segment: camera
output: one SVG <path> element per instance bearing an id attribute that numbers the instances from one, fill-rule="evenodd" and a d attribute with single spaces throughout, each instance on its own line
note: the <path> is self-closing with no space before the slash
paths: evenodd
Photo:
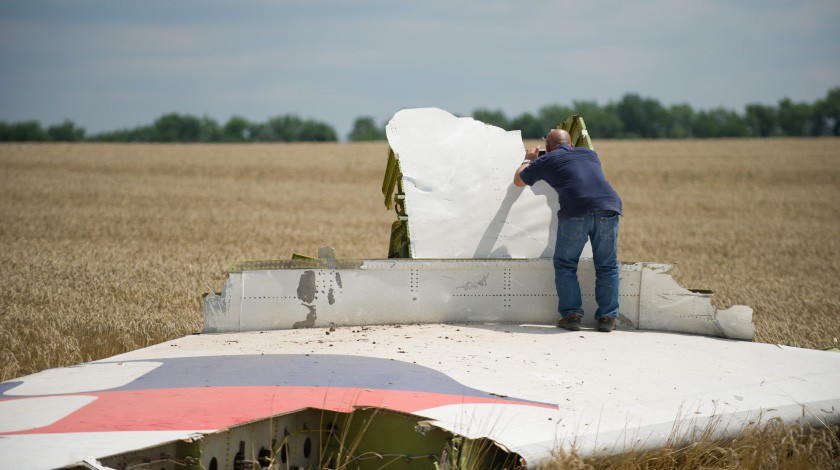
<path id="1" fill-rule="evenodd" d="M 538 157 L 541 156 L 545 155 L 546 151 L 547 150 L 541 149 L 539 149 L 538 152 Z"/>

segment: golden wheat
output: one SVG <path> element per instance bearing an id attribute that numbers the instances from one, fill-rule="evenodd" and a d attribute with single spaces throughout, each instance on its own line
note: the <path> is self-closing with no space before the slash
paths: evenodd
<path id="1" fill-rule="evenodd" d="M 161 145 L 61 144 L 0 145 L 0 239 L 3 247 L 0 274 L 4 294 L 0 300 L 0 379 L 5 380 L 40 370 L 105 357 L 199 331 L 201 325 L 200 294 L 221 288 L 227 265 L 236 260 L 288 258 L 292 252 L 314 254 L 321 245 L 334 245 L 341 257 L 385 257 L 392 214 L 383 207 L 380 191 L 387 148 L 386 142 L 359 144 Z M 619 245 L 621 260 L 679 263 L 674 275 L 684 286 L 714 289 L 718 306 L 740 303 L 755 308 L 756 340 L 812 348 L 836 347 L 840 331 L 840 189 L 840 139 L 695 141 L 603 141 L 597 144 L 607 173 L 625 202 Z"/>
<path id="2" fill-rule="evenodd" d="M 759 421 L 747 424 L 734 438 L 719 442 L 711 438 L 712 433 L 719 424 L 713 420 L 692 439 L 685 441 L 679 433 L 672 434 L 670 442 L 660 449 L 625 453 L 620 455 L 594 456 L 583 457 L 574 451 L 559 450 L 555 454 L 555 458 L 537 467 L 538 470 L 638 470 L 707 470 L 715 469 L 728 470 L 801 470 L 836 469 L 840 464 L 840 443 L 836 427 L 814 426 L 806 423 L 786 424 L 777 417 L 766 422 Z"/>

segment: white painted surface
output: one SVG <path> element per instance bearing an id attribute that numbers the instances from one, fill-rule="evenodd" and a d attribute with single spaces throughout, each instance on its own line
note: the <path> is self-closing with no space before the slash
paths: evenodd
<path id="1" fill-rule="evenodd" d="M 100 457 L 153 446 L 172 441 L 189 438 L 192 432 L 170 431 L 146 431 L 148 432 L 90 433 L 35 434 L 17 435 L 0 439 L 0 468 L 22 470 L 54 469 L 75 464 L 87 460 L 94 462 Z"/>
<path id="2" fill-rule="evenodd" d="M 6 392 L 18 396 L 43 395 L 57 393 L 78 393 L 120 387 L 151 371 L 161 364 L 153 362 L 134 362 L 130 363 L 97 364 L 82 366 L 73 366 L 46 370 L 27 376 L 26 380 Z M 56 380 L 57 376 L 65 380 Z M 71 383 L 74 388 L 69 388 Z"/>
<path id="3" fill-rule="evenodd" d="M 87 396 L 71 396 L 65 397 L 47 396 L 43 397 L 22 398 L 14 400 L 0 402 L 0 418 L 0 432 L 13 432 L 46 426 L 94 401 L 97 397 Z M 57 384 L 68 384 L 74 382 L 59 372 Z"/>
<path id="4" fill-rule="evenodd" d="M 525 148 L 519 131 L 507 131 L 467 117 L 460 118 L 438 108 L 417 108 L 398 111 L 386 126 L 388 141 L 400 161 L 408 216 L 412 258 L 549 258 L 553 256 L 556 237 L 556 215 L 559 205 L 556 191 L 543 181 L 531 187 L 519 188 L 512 184 L 513 174 L 524 158 Z M 592 256 L 588 243 L 583 256 Z"/>

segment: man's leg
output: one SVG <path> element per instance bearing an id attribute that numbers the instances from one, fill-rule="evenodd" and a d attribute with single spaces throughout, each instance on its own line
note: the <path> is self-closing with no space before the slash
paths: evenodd
<path id="1" fill-rule="evenodd" d="M 592 248 L 596 274 L 596 280 L 595 293 L 598 309 L 595 316 L 596 320 L 605 317 L 617 318 L 619 306 L 619 267 L 617 259 L 617 242 L 619 223 L 619 215 L 612 211 L 600 211 L 593 214 L 595 218 L 591 234 Z"/>
<path id="2" fill-rule="evenodd" d="M 562 218 L 558 220 L 558 230 L 553 261 L 555 273 L 555 283 L 558 296 L 558 311 L 563 319 L 573 315 L 583 316 L 580 288 L 577 273 L 579 259 L 588 237 L 587 218 L 591 224 L 591 215 L 578 218 Z"/>

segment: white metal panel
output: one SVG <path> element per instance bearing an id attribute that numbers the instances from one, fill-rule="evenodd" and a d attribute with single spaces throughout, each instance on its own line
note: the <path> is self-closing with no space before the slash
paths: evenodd
<path id="1" fill-rule="evenodd" d="M 745 339 L 752 339 L 755 328 L 752 322 L 752 309 L 744 306 L 738 306 L 725 310 L 718 310 L 705 297 L 680 286 L 669 276 L 665 276 L 646 270 L 641 271 L 641 287 L 639 301 L 639 317 L 638 328 L 647 330 L 678 331 L 700 334 Z"/>
<path id="2" fill-rule="evenodd" d="M 27 380 L 8 390 L 5 392 L 18 396 L 26 396 L 41 395 L 53 393 L 79 393 L 106 388 L 115 388 L 126 384 L 158 367 L 161 364 L 154 362 L 136 362 L 123 364 L 97 364 L 86 367 L 71 367 L 48 369 L 28 376 Z M 72 383 L 74 388 L 69 388 L 67 383 Z M 64 380 L 59 381 L 55 378 L 61 376 Z"/>
<path id="3" fill-rule="evenodd" d="M 412 258 L 549 258 L 553 255 L 556 236 L 556 215 L 559 205 L 556 191 L 543 181 L 531 187 L 519 188 L 512 184 L 514 172 L 524 158 L 525 148 L 519 131 L 507 131 L 467 117 L 460 118 L 438 108 L 421 108 L 400 110 L 386 126 L 388 141 L 400 162 L 408 216 Z M 592 256 L 588 243 L 583 256 Z"/>
<path id="4" fill-rule="evenodd" d="M 0 402 L 0 414 L 4 419 L 0 421 L 0 433 L 8 433 L 45 426 L 83 407 L 97 398 L 90 396 L 45 396 L 43 397 L 30 397 Z M 60 383 L 66 383 L 63 379 Z"/>
<path id="5" fill-rule="evenodd" d="M 338 269 L 328 268 L 300 268 L 255 270 L 231 273 L 221 296 L 210 294 L 205 299 L 205 332 L 245 331 L 301 328 L 333 325 L 366 325 L 407 323 L 486 322 L 554 324 L 558 318 L 553 266 L 551 259 L 503 260 L 440 260 L 389 259 L 385 260 L 366 260 L 358 267 Z M 747 307 L 719 312 L 711 303 L 709 294 L 698 293 L 682 288 L 666 273 L 667 267 L 661 264 L 621 264 L 619 327 L 661 330 L 751 339 L 754 330 L 751 320 L 752 310 Z M 583 326 L 593 326 L 596 307 L 594 298 L 594 267 L 591 259 L 581 259 L 579 272 L 584 312 Z"/>
<path id="6" fill-rule="evenodd" d="M 4 436 L 0 441 L 0 468 L 22 470 L 55 469 L 73 465 L 86 460 L 94 462 L 101 457 L 187 438 L 194 433 L 183 431 L 133 431 L 116 433 L 110 432 L 43 434 L 22 434 L 11 436 Z"/>

